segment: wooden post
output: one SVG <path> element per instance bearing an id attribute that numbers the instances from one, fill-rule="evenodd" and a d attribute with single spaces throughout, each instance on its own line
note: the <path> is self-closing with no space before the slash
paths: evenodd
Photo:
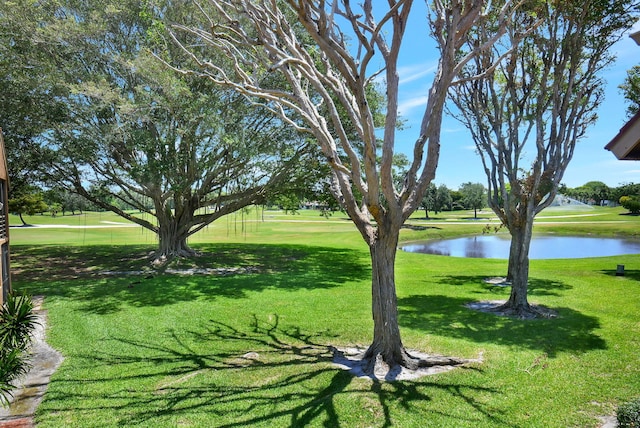
<path id="1" fill-rule="evenodd" d="M 3 137 L 1 127 L 0 130 L 0 305 L 3 305 L 6 300 L 8 295 L 11 291 L 10 262 L 9 228 L 8 203 L 8 191 L 9 179 L 8 175 L 6 155 Z"/>

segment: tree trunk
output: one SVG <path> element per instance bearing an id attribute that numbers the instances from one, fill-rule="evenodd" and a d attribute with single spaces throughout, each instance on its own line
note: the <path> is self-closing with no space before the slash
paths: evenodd
<path id="1" fill-rule="evenodd" d="M 533 221 L 524 221 L 525 225 L 522 227 L 514 227 L 510 229 L 511 235 L 511 241 L 507 276 L 507 280 L 511 282 L 511 293 L 507 302 L 497 309 L 522 318 L 530 318 L 538 315 L 536 311 L 529 305 L 528 300 L 529 255 L 530 246 L 532 234 Z"/>
<path id="2" fill-rule="evenodd" d="M 387 374 L 391 369 L 399 366 L 414 370 L 424 367 L 461 365 L 470 361 L 454 357 L 438 356 L 431 356 L 427 358 L 417 358 L 409 354 L 405 349 L 402 342 L 399 328 L 394 268 L 399 234 L 399 227 L 392 231 L 383 232 L 379 225 L 377 238 L 370 248 L 372 264 L 372 313 L 374 324 L 374 334 L 373 341 L 364 355 L 362 362 L 364 372 L 371 375 Z"/>
<path id="3" fill-rule="evenodd" d="M 394 269 L 398 238 L 398 233 L 384 233 L 378 228 L 378 237 L 370 248 L 372 264 L 372 314 L 374 322 L 374 333 L 373 342 L 365 355 L 370 365 L 375 364 L 378 354 L 389 367 L 403 364 L 406 358 L 400 334 L 398 321 L 397 300 L 395 285 L 395 274 Z"/>
<path id="4" fill-rule="evenodd" d="M 166 219 L 163 221 L 159 219 L 158 237 L 159 241 L 159 247 L 154 262 L 156 264 L 162 264 L 176 257 L 190 257 L 195 255 L 195 251 L 188 246 L 187 239 L 188 235 L 185 233 L 180 233 L 181 227 L 175 219 Z"/>

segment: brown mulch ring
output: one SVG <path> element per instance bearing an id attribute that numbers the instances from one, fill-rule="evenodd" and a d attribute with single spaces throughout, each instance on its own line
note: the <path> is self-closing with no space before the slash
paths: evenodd
<path id="1" fill-rule="evenodd" d="M 35 426 L 33 422 L 32 418 L 28 417 L 26 418 L 20 418 L 2 421 L 0 421 L 0 428 L 32 428 Z"/>

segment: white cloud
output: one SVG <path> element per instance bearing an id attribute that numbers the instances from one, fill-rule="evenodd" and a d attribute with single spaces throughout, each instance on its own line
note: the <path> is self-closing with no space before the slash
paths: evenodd
<path id="1" fill-rule="evenodd" d="M 401 101 L 399 104 L 398 109 L 400 114 L 405 117 L 409 115 L 411 111 L 419 107 L 425 107 L 428 101 L 428 96 L 419 96 L 421 97 L 416 97 Z"/>
<path id="2" fill-rule="evenodd" d="M 406 84 L 422 78 L 423 77 L 433 72 L 436 68 L 436 64 L 429 62 L 431 63 L 422 64 L 400 67 L 398 69 L 398 73 L 400 77 L 400 85 Z"/>

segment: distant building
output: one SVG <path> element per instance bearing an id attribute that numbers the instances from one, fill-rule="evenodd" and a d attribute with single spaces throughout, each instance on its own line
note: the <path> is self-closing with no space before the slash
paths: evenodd
<path id="1" fill-rule="evenodd" d="M 604 148 L 610 151 L 620 160 L 640 160 L 640 110 L 621 128 L 619 132 Z"/>

